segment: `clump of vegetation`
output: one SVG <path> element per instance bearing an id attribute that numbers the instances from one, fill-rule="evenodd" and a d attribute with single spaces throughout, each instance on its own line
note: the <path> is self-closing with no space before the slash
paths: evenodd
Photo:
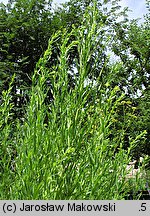
<path id="1" fill-rule="evenodd" d="M 102 75 L 106 76 L 108 72 L 106 68 L 107 61 L 100 70 L 97 79 L 92 75 L 91 71 L 95 71 L 100 56 L 95 54 L 98 42 L 102 42 L 99 33 L 103 26 L 103 22 L 98 22 L 98 10 L 96 1 L 93 1 L 93 5 L 88 7 L 83 19 L 82 25 L 77 28 L 73 25 L 71 31 L 64 30 L 56 32 L 51 38 L 48 43 L 48 47 L 36 65 L 32 79 L 32 87 L 28 92 L 29 101 L 24 108 L 24 114 L 21 119 L 13 118 L 13 102 L 11 94 L 15 77 L 14 75 L 7 91 L 3 91 L 0 113 L 0 130 L 1 150 L 0 154 L 1 164 L 1 182 L 0 187 L 1 199 L 75 199 L 99 199 L 103 200 L 120 199 L 124 199 L 131 189 L 131 186 L 126 179 L 127 172 L 126 167 L 132 158 L 132 151 L 135 150 L 138 142 L 146 133 L 145 131 L 139 135 L 130 138 L 128 147 L 124 149 L 124 134 L 131 123 L 125 111 L 126 110 L 122 110 L 122 117 L 124 120 L 118 134 L 116 129 L 119 119 L 116 115 L 119 107 L 126 103 L 125 99 L 125 95 L 117 85 L 111 86 L 111 77 L 109 76 L 102 80 Z M 145 187 L 146 180 L 136 178 L 132 184 L 132 190 L 136 192 L 140 189 Z M 73 62 L 75 67 L 74 71 L 70 72 L 69 57 L 75 48 L 78 58 L 75 56 Z M 110 66 L 111 74 L 118 74 L 121 67 L 120 63 Z M 56 46 L 58 51 L 57 60 L 50 66 Z M 109 38 L 106 34 L 105 40 L 103 40 L 103 48 L 108 45 Z M 115 130 L 115 137 L 111 135 L 114 128 Z M 52 96 L 48 102 L 49 94 Z M 134 118 L 133 112 L 130 116 Z M 71 80 L 70 73 L 73 73 Z"/>

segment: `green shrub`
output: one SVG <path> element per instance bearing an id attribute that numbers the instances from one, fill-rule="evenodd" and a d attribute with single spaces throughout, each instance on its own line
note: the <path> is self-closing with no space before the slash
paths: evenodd
<path id="1" fill-rule="evenodd" d="M 6 127 L 0 130 L 4 137 L 2 143 L 2 150 L 1 155 L 4 155 L 2 161 L 4 168 L 2 172 L 2 181 L 0 189 L 2 199 L 87 199 L 99 199 L 104 200 L 119 199 L 123 199 L 130 189 L 129 184 L 125 181 L 126 171 L 126 166 L 131 159 L 130 154 L 131 149 L 135 146 L 135 142 L 131 142 L 130 146 L 126 151 L 122 147 L 123 141 L 120 134 L 113 140 L 109 140 L 110 128 L 114 120 L 113 116 L 118 105 L 123 99 L 123 95 L 117 96 L 118 88 L 116 87 L 107 93 L 95 84 L 87 82 L 88 78 L 88 73 L 90 69 L 87 64 L 96 44 L 96 39 L 98 35 L 98 25 L 96 21 L 97 10 L 95 4 L 86 15 L 86 22 L 78 29 L 73 29 L 71 33 L 59 32 L 54 35 L 49 42 L 48 47 L 43 57 L 38 62 L 32 78 L 32 88 L 30 96 L 30 101 L 27 107 L 23 123 L 16 123 L 17 133 L 13 133 L 15 137 L 7 138 L 10 131 L 11 123 L 6 122 Z M 75 45 L 78 49 L 79 59 L 77 70 L 79 75 L 75 77 L 75 88 L 69 88 L 68 67 L 67 61 L 69 56 L 69 52 Z M 59 63 L 52 69 L 47 68 L 47 62 L 50 61 L 53 50 L 53 44 L 61 36 L 62 42 L 60 49 Z M 8 160 L 5 156 L 5 151 L 10 144 L 15 140 L 16 155 L 15 162 L 15 170 L 10 172 L 7 164 Z M 53 101 L 46 105 L 45 100 L 47 96 L 47 80 L 51 81 L 51 91 L 53 95 Z M 5 96 L 5 102 L 8 107 L 2 106 L 2 114 L 8 118 L 11 104 Z M 69 40 L 73 35 L 77 39 L 72 42 Z M 137 190 L 137 184 L 135 184 L 133 189 Z M 8 190 L 4 189 L 7 185 Z M 10 88 L 7 93 L 9 95 Z M 114 70 L 114 73 L 118 72 Z"/>

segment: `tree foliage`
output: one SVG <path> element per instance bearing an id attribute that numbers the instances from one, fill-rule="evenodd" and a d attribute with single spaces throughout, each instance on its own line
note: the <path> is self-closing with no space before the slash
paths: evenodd
<path id="1" fill-rule="evenodd" d="M 13 99 L 16 110 L 16 115 L 22 115 L 17 108 L 19 109 L 26 103 L 28 98 L 27 93 L 31 85 L 31 79 L 36 63 L 40 57 L 43 53 L 47 46 L 48 40 L 51 35 L 51 10 L 50 12 L 51 5 L 51 1 L 40 0 L 38 1 L 32 0 L 28 1 L 24 0 L 22 1 L 19 0 L 15 1 L 10 1 L 6 6 L 2 4 L 1 11 L 2 28 L 1 37 L 1 42 L 2 46 L 1 55 L 1 66 L 0 77 L 2 78 L 1 85 L 1 89 L 7 89 L 10 79 L 15 72 L 16 76 L 13 91 L 14 96 Z"/>

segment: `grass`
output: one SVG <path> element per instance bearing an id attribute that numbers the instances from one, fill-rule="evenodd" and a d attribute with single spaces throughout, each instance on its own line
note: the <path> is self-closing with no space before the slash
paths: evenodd
<path id="1" fill-rule="evenodd" d="M 30 94 L 30 101 L 27 107 L 23 123 L 11 121 L 11 111 L 13 107 L 11 100 L 11 92 L 13 80 L 8 91 L 3 92 L 3 102 L 1 108 L 0 123 L 1 128 L 0 132 L 1 150 L 0 154 L 1 162 L 1 172 L 0 195 L 1 199 L 47 199 L 51 200 L 68 199 L 99 199 L 104 200 L 119 199 L 123 199 L 130 189 L 129 184 L 125 181 L 126 171 L 126 166 L 131 159 L 130 152 L 135 143 L 131 141 L 131 145 L 126 151 L 122 147 L 122 141 L 119 134 L 114 140 L 109 140 L 110 127 L 113 122 L 113 115 L 119 104 L 123 99 L 123 95 L 116 96 L 119 89 L 116 87 L 106 94 L 102 89 L 91 83 L 84 85 L 87 81 L 88 75 L 87 63 L 94 50 L 95 42 L 95 38 L 97 33 L 96 14 L 96 8 L 95 6 L 87 16 L 88 32 L 85 34 L 86 25 L 77 30 L 73 28 L 72 33 L 56 33 L 49 42 L 48 47 L 44 55 L 38 62 L 32 78 L 32 88 Z M 76 45 L 79 55 L 79 61 L 77 69 L 80 76 L 75 78 L 75 88 L 69 90 L 68 65 L 68 59 L 69 51 Z M 51 70 L 47 68 L 46 63 L 50 61 L 53 50 L 53 43 L 60 37 L 62 37 L 62 42 L 60 49 L 59 63 Z M 46 84 L 48 79 L 52 85 L 51 89 L 54 99 L 48 106 L 45 102 L 48 90 Z M 144 184 L 138 180 L 132 186 L 135 191 Z M 70 38 L 74 35 L 76 39 L 70 43 Z M 14 158 L 12 158 L 14 151 L 16 152 Z M 92 100 L 88 100 L 92 95 Z M 116 153 L 116 146 L 118 150 Z"/>

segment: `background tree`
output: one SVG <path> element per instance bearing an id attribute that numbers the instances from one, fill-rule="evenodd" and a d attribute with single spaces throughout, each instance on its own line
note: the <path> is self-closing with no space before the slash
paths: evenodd
<path id="1" fill-rule="evenodd" d="M 149 88 L 150 84 L 149 80 L 150 74 L 149 75 L 150 67 L 150 51 L 149 47 L 150 39 L 150 25 L 149 20 L 150 22 L 149 12 L 145 17 L 145 22 L 139 25 L 138 20 L 132 20 L 129 24 L 120 23 L 116 23 L 114 27 L 115 32 L 115 36 L 112 45 L 112 49 L 115 55 L 119 57 L 119 62 L 121 62 L 120 72 L 111 76 L 113 80 L 113 85 L 119 84 L 120 87 L 126 96 L 126 100 L 125 105 L 126 103 L 126 108 L 134 110 L 134 117 L 126 134 L 125 135 L 127 143 L 128 143 L 131 136 L 135 137 L 136 135 L 142 133 L 144 130 L 148 132 L 143 140 L 142 138 L 135 152 L 133 153 L 136 158 L 143 154 L 147 154 L 150 155 L 149 131 L 150 129 L 148 118 L 150 118 L 149 103 Z M 147 6 L 149 10 L 149 1 L 147 1 Z M 127 101 L 131 101 L 129 103 L 128 105 Z"/>
<path id="2" fill-rule="evenodd" d="M 15 72 L 16 76 L 13 88 L 13 100 L 15 109 L 14 111 L 16 116 L 22 116 L 22 106 L 27 102 L 28 98 L 28 91 L 31 85 L 31 79 L 36 63 L 40 57 L 43 53 L 47 46 L 48 41 L 51 35 L 51 16 L 52 18 L 51 9 L 51 1 L 41 0 L 36 1 L 34 0 L 26 1 L 28 0 L 15 0 L 9 2 L 6 6 L 2 4 L 1 7 L 1 19 L 2 23 L 1 40 L 2 47 L 1 54 L 1 69 L 0 76 L 2 80 L 1 83 L 1 89 L 7 89 L 10 79 Z"/>

